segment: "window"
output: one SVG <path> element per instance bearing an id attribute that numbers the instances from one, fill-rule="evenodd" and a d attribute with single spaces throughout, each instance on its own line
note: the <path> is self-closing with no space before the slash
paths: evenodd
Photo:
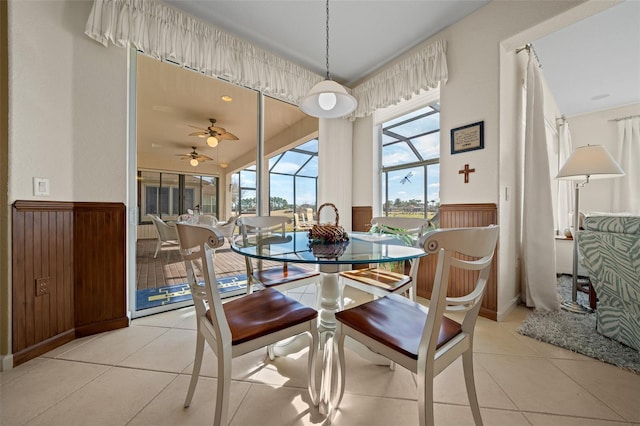
<path id="1" fill-rule="evenodd" d="M 318 157 L 318 139 L 311 140 L 285 152 L 269 158 L 270 186 L 270 214 L 278 214 L 291 215 L 295 212 L 300 213 L 306 212 L 308 208 L 316 211 L 317 197 Z"/>
<path id="2" fill-rule="evenodd" d="M 144 171 L 138 171 L 139 223 L 150 223 L 149 213 L 158 215 L 165 220 L 176 220 L 180 214 L 186 213 L 188 209 L 198 211 L 203 214 L 218 215 L 218 177 Z"/>
<path id="3" fill-rule="evenodd" d="M 435 215 L 440 204 L 439 189 L 439 163 L 440 141 L 439 104 L 436 103 L 383 123 L 381 129 L 382 157 L 382 209 L 385 216 L 413 216 L 431 218 Z"/>

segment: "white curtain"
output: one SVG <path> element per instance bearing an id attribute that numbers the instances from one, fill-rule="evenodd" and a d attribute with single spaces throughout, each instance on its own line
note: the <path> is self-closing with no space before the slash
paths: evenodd
<path id="1" fill-rule="evenodd" d="M 617 160 L 619 165 L 626 174 L 622 177 L 614 179 L 613 207 L 616 212 L 629 212 L 640 216 L 640 117 L 623 119 L 618 121 L 618 139 Z"/>
<path id="2" fill-rule="evenodd" d="M 445 39 L 440 39 L 413 54 L 376 75 L 354 88 L 353 95 L 359 103 L 353 114 L 354 119 L 370 115 L 377 109 L 384 108 L 396 104 L 402 100 L 408 100 L 423 90 L 439 87 L 439 84 L 445 84 L 448 78 L 448 70 L 446 60 L 446 43 Z"/>
<path id="3" fill-rule="evenodd" d="M 568 180 L 557 180 L 558 187 L 557 204 L 557 226 L 562 235 L 564 230 L 573 226 L 571 213 L 574 205 L 573 196 L 573 188 L 572 181 Z M 572 146 L 571 135 L 568 121 L 564 118 L 559 126 L 559 138 L 558 161 L 558 167 L 561 168 L 572 153 Z"/>
<path id="4" fill-rule="evenodd" d="M 556 288 L 555 259 L 554 216 L 551 192 L 545 125 L 543 87 L 542 77 L 536 62 L 530 53 L 527 71 L 526 119 L 525 130 L 522 230 L 521 248 L 523 281 L 526 305 L 542 310 L 557 311 L 560 307 Z"/>
<path id="5" fill-rule="evenodd" d="M 268 95 L 296 105 L 323 77 L 195 18 L 170 7 L 157 0 L 95 0 L 86 25 L 85 34 L 106 46 L 110 42 L 119 47 L 133 46 L 143 53 L 160 60 L 168 60 L 208 75 L 223 78 L 233 83 L 261 91 Z M 362 117 L 372 114 L 376 109 L 392 105 L 430 88 L 435 88 L 447 81 L 446 40 L 439 40 L 428 45 L 356 87 L 352 92 L 359 105 L 350 118 Z M 215 2 L 211 2 L 211 7 L 215 7 Z"/>

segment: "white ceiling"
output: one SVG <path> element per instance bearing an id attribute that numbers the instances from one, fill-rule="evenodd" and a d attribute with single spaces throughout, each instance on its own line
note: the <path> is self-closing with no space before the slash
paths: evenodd
<path id="1" fill-rule="evenodd" d="M 568 116 L 596 111 L 640 102 L 640 0 L 628 0 L 606 10 L 533 42 L 534 49 L 538 54 L 545 77 L 562 113 Z"/>

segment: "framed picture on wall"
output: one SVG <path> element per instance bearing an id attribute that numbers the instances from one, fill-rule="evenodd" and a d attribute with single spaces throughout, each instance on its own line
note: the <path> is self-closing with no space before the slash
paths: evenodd
<path id="1" fill-rule="evenodd" d="M 483 149 L 484 147 L 484 121 L 480 121 L 475 123 L 456 128 L 451 130 L 451 155 L 463 152 L 474 150 Z"/>

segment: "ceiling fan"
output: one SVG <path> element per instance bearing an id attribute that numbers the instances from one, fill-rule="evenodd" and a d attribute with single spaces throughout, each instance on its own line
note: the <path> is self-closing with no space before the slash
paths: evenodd
<path id="1" fill-rule="evenodd" d="M 193 151 L 188 154 L 175 154 L 179 156 L 181 160 L 190 160 L 190 162 L 191 166 L 196 167 L 198 164 L 209 160 L 209 161 L 213 160 L 212 158 L 205 155 L 198 154 L 196 151 L 196 147 L 192 147 Z"/>
<path id="2" fill-rule="evenodd" d="M 215 126 L 216 119 L 210 118 L 211 125 L 206 129 L 193 126 L 189 126 L 201 130 L 200 132 L 195 132 L 188 135 L 190 136 L 207 137 L 207 144 L 212 147 L 216 147 L 221 140 L 238 140 L 238 137 L 221 127 Z"/>

